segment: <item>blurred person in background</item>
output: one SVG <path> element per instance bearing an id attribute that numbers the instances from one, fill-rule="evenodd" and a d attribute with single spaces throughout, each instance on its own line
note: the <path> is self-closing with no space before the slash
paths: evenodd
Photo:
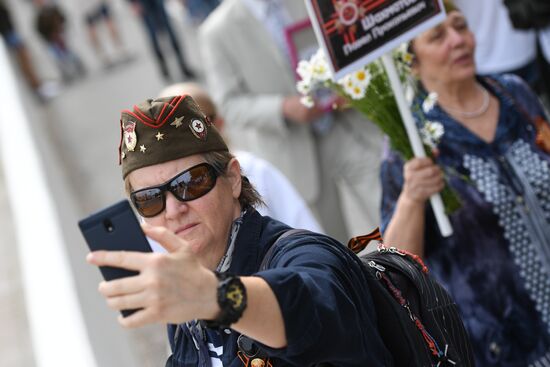
<path id="1" fill-rule="evenodd" d="M 214 9 L 220 4 L 221 0 L 181 0 L 189 15 L 195 25 L 201 24 Z"/>
<path id="2" fill-rule="evenodd" d="M 304 201 L 289 181 L 278 169 L 268 162 L 246 151 L 231 149 L 231 153 L 238 159 L 243 173 L 252 183 L 261 196 L 265 204 L 255 209 L 262 215 L 271 217 L 289 225 L 294 228 L 306 229 L 318 233 L 323 233 L 322 229 Z M 225 127 L 225 121 L 218 111 L 214 103 L 204 88 L 196 83 L 179 83 L 168 87 L 161 91 L 159 97 L 165 97 L 183 95 L 190 95 L 196 102 L 202 111 L 223 135 Z"/>
<path id="3" fill-rule="evenodd" d="M 437 93 L 437 103 L 431 107 L 427 102 L 416 116 L 419 129 L 426 120 L 441 124 L 444 132 L 438 145 L 435 162 L 428 158 L 414 158 L 405 163 L 396 152 L 389 151 L 385 158 L 381 170 L 383 192 L 382 227 L 385 243 L 410 251 L 424 257 L 431 272 L 451 294 L 459 307 L 475 351 L 476 365 L 505 367 L 550 365 L 550 162 L 550 131 L 547 118 L 536 96 L 523 80 L 512 74 L 483 77 L 476 75 L 475 38 L 464 16 L 452 3 L 445 1 L 448 14 L 444 22 L 416 37 L 410 44 L 413 72 L 419 79 L 419 90 L 414 103 L 419 106 L 425 103 L 428 93 Z M 454 233 L 445 239 L 440 234 L 427 199 L 444 187 L 443 171 L 447 174 L 450 187 L 459 195 L 463 205 L 450 218 Z"/>
<path id="4" fill-rule="evenodd" d="M 157 60 L 158 65 L 163 76 L 167 80 L 171 80 L 171 75 L 165 53 L 161 46 L 162 36 L 167 35 L 173 50 L 177 59 L 178 65 L 182 74 L 185 79 L 193 79 L 196 77 L 194 72 L 188 66 L 184 58 L 182 48 L 179 39 L 176 35 L 168 18 L 163 0 L 129 0 L 132 4 L 135 12 L 140 16 L 146 29 Z"/>
<path id="5" fill-rule="evenodd" d="M 378 179 L 382 136 L 377 127 L 353 111 L 327 111 L 319 105 L 309 109 L 303 105 L 296 90 L 296 80 L 284 34 L 286 28 L 306 19 L 307 13 L 303 1 L 224 0 L 199 28 L 199 40 L 207 83 L 211 95 L 228 122 L 226 130 L 236 148 L 249 151 L 275 165 L 292 183 L 318 217 L 326 233 L 343 242 L 355 234 L 363 233 L 379 224 L 380 185 Z"/>
<path id="6" fill-rule="evenodd" d="M 11 16 L 10 12 L 3 0 L 0 0 L 0 33 L 6 44 L 9 50 L 13 52 L 16 58 L 19 67 L 27 83 L 34 92 L 37 97 L 42 101 L 46 101 L 58 95 L 60 90 L 58 83 L 53 81 L 41 81 L 36 72 L 31 60 L 31 56 L 20 35 L 15 28 Z"/>
<path id="7" fill-rule="evenodd" d="M 139 271 L 139 275 L 101 283 L 98 290 L 114 310 L 140 309 L 129 317 L 119 317 L 119 323 L 126 327 L 138 327 L 153 323 L 167 323 L 172 354 L 166 363 L 166 367 L 203 366 L 243 366 L 247 358 L 252 366 L 297 366 L 326 364 L 340 366 L 389 366 L 393 362 L 378 332 L 375 311 L 365 273 L 359 258 L 344 246 L 328 236 L 311 232 L 289 233 L 290 227 L 269 217 L 262 217 L 254 208 L 263 201 L 241 171 L 238 160 L 231 155 L 224 141 L 189 95 L 148 100 L 135 106 L 132 111 L 123 111 L 120 121 L 122 135 L 118 153 L 127 192 L 138 213 L 145 218 L 144 234 L 163 245 L 169 253 L 149 253 L 100 251 L 89 254 L 87 260 L 94 265 L 121 267 Z M 255 353 L 248 348 L 249 358 L 240 349 L 246 339 L 260 350 Z"/>
<path id="8" fill-rule="evenodd" d="M 508 10 L 508 14 L 515 29 L 533 31 L 538 34 L 539 48 L 538 56 L 539 65 L 541 69 L 541 78 L 537 85 L 538 89 L 543 95 L 543 99 L 547 108 L 550 108 L 550 2 L 546 0 L 503 0 Z"/>
<path id="9" fill-rule="evenodd" d="M 537 39 L 536 32 L 532 29 L 515 29 L 509 17 L 507 9 L 503 0 L 486 0 L 482 1 L 460 0 L 455 0 L 455 4 L 459 7 L 467 19 L 469 26 L 476 38 L 477 45 L 475 55 L 477 70 L 480 75 L 487 75 L 497 73 L 512 73 L 521 77 L 534 89 L 539 89 L 540 72 L 537 62 Z"/>
<path id="10" fill-rule="evenodd" d="M 65 33 L 66 23 L 66 17 L 64 12 L 60 6 L 54 1 L 42 0 L 33 0 L 37 9 L 37 13 L 35 23 L 37 31 L 47 44 L 49 52 L 52 56 L 64 82 L 70 83 L 85 76 L 86 71 L 84 65 L 79 57 L 70 46 Z"/>
<path id="11" fill-rule="evenodd" d="M 81 1 L 89 38 L 92 45 L 97 56 L 105 67 L 109 68 L 115 64 L 117 60 L 122 61 L 127 60 L 129 56 L 122 41 L 119 30 L 111 12 L 110 5 L 106 0 L 84 0 Z M 117 55 L 115 57 L 109 56 L 105 47 L 102 43 L 98 34 L 98 28 L 102 23 L 105 25 L 108 31 L 112 44 L 116 47 Z"/>

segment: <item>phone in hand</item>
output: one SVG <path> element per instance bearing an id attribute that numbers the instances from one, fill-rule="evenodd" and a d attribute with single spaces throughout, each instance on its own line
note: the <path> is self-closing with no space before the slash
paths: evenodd
<path id="1" fill-rule="evenodd" d="M 147 239 L 143 232 L 137 219 L 130 206 L 128 200 L 122 200 L 83 219 L 78 222 L 79 227 L 91 251 L 103 250 L 112 251 L 128 251 L 151 252 L 151 248 Z M 138 275 L 138 272 L 125 269 L 105 266 L 99 268 L 105 280 L 109 280 Z M 138 310 L 122 310 L 121 313 L 125 317 L 133 313 Z"/>

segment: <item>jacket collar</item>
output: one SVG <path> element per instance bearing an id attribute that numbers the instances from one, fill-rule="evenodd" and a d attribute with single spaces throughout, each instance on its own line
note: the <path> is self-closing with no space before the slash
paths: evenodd
<path id="1" fill-rule="evenodd" d="M 232 263 L 228 271 L 237 275 L 247 276 L 257 272 L 265 254 L 274 241 L 284 232 L 290 228 L 281 222 L 275 221 L 268 217 L 262 217 L 254 208 L 249 208 L 244 216 L 242 225 L 237 235 Z"/>
<path id="2" fill-rule="evenodd" d="M 257 264 L 260 254 L 259 247 L 262 223 L 262 216 L 254 209 L 248 209 L 244 216 L 243 222 L 237 236 L 232 264 L 229 269 L 229 272 L 236 273 L 240 275 L 250 275 L 257 270 Z"/>

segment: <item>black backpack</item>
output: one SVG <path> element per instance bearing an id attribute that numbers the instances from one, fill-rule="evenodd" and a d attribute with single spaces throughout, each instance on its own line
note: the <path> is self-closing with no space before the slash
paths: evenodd
<path id="1" fill-rule="evenodd" d="M 359 256 L 367 271 L 367 276 L 378 319 L 378 330 L 386 346 L 394 358 L 394 366 L 429 367 L 460 366 L 467 367 L 474 366 L 473 350 L 456 305 L 444 288 L 428 274 L 428 269 L 419 257 L 393 247 L 387 248 L 380 241 L 376 251 Z M 352 238 L 347 246 L 356 253 L 364 249 L 371 240 L 382 240 L 380 233 L 377 229 L 368 235 Z"/>
<path id="2" fill-rule="evenodd" d="M 428 274 L 428 270 L 419 257 L 392 247 L 387 248 L 380 242 L 377 251 L 358 256 L 364 266 L 377 315 L 379 333 L 392 356 L 396 367 L 474 367 L 473 352 L 468 335 L 464 327 L 457 308 L 455 304 L 443 287 Z M 241 359 L 248 365 L 247 361 L 257 358 L 269 360 L 252 340 L 241 334 L 238 342 Z M 353 238 L 348 242 L 348 248 L 358 254 L 373 240 L 381 241 L 380 231 L 376 230 L 367 235 Z M 276 243 L 283 238 L 308 231 L 292 229 L 282 234 L 273 244 L 264 257 L 260 269 L 265 270 Z"/>

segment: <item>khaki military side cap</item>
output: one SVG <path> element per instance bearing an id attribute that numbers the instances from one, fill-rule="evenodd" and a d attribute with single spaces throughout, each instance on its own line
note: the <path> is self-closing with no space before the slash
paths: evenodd
<path id="1" fill-rule="evenodd" d="M 134 106 L 132 110 L 122 110 L 120 122 L 121 136 L 119 148 L 119 163 L 122 167 L 122 174 L 123 178 L 136 169 L 161 163 L 197 154 L 215 151 L 227 151 L 228 147 L 218 131 L 205 116 L 191 97 L 187 95 L 180 96 L 151 99 Z"/>

